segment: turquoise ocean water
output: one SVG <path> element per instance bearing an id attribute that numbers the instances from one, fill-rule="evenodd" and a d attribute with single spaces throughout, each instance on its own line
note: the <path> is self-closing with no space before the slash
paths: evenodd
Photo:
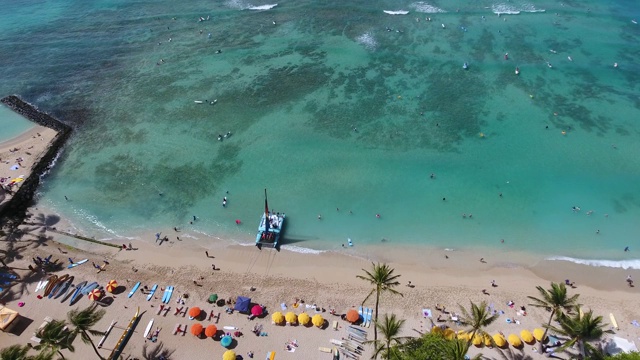
<path id="1" fill-rule="evenodd" d="M 501 239 L 522 250 L 546 256 L 634 261 L 640 248 L 640 27 L 631 20 L 640 19 L 640 4 L 630 0 L 602 1 L 366 1 L 191 1 L 187 2 L 119 0 L 37 2 L 1 0 L 0 20 L 0 62 L 3 72 L 0 95 L 18 94 L 76 127 L 76 132 L 41 191 L 40 202 L 73 222 L 82 232 L 106 239 L 177 227 L 251 244 L 263 206 L 263 188 L 269 189 L 271 208 L 288 214 L 285 243 L 312 249 L 336 249 L 350 237 L 358 245 L 389 241 L 435 248 L 498 247 Z M 224 195 L 230 199 L 226 208 L 221 207 Z M 188 225 L 194 214 L 200 219 Z"/>
<path id="2" fill-rule="evenodd" d="M 15 137 L 27 131 L 35 125 L 31 122 L 25 118 L 14 112 L 3 104 L 0 104 L 0 129 L 3 129 L 0 133 L 0 141 L 4 141 Z"/>

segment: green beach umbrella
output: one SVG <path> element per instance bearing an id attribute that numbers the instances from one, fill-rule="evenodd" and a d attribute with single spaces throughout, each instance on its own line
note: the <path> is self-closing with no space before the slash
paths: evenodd
<path id="1" fill-rule="evenodd" d="M 218 295 L 216 294 L 211 294 L 209 297 L 209 303 L 215 303 L 218 299 Z"/>

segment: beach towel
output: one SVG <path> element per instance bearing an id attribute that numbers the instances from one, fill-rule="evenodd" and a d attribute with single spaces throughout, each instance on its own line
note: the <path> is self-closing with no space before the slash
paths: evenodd
<path id="1" fill-rule="evenodd" d="M 422 309 L 422 311 L 423 317 L 428 318 L 426 317 L 431 318 L 432 316 L 432 311 L 430 309 L 426 308 L 427 309 Z"/>
<path id="2" fill-rule="evenodd" d="M 636 327 L 640 327 L 640 322 L 639 324 L 637 320 L 633 320 L 632 322 L 631 320 L 631 324 Z"/>
<path id="3" fill-rule="evenodd" d="M 279 305 L 281 305 L 281 309 L 284 311 L 285 310 L 287 310 L 286 302 L 285 304 L 284 302 Z"/>

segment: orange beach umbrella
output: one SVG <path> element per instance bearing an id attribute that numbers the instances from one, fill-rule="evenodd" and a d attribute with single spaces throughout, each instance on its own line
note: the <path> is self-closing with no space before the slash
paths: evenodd
<path id="1" fill-rule="evenodd" d="M 195 323 L 191 328 L 191 333 L 196 336 L 200 336 L 203 330 L 203 326 L 199 323 Z"/>
<path id="2" fill-rule="evenodd" d="M 102 292 L 98 289 L 93 289 L 88 295 L 89 300 L 94 301 L 99 300 L 102 295 Z"/>
<path id="3" fill-rule="evenodd" d="M 217 328 L 215 325 L 211 324 L 212 325 L 208 325 L 205 330 L 205 336 L 209 337 L 213 337 L 217 332 Z"/>
<path id="4" fill-rule="evenodd" d="M 110 293 L 112 293 L 118 286 L 116 280 L 113 280 L 109 281 L 106 287 L 106 290 Z"/>
<path id="5" fill-rule="evenodd" d="M 354 323 L 358 321 L 360 317 L 360 316 L 356 310 L 355 309 L 351 309 L 347 312 L 346 317 L 347 321 Z"/>
<path id="6" fill-rule="evenodd" d="M 189 317 L 191 318 L 195 318 L 199 316 L 201 312 L 201 309 L 198 307 L 192 307 L 189 311 Z"/>

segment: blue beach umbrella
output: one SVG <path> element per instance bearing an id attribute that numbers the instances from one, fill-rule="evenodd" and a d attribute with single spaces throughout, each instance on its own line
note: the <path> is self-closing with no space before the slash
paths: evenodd
<path id="1" fill-rule="evenodd" d="M 220 343 L 223 347 L 227 348 L 231 345 L 232 341 L 232 337 L 227 335 L 221 338 Z"/>

